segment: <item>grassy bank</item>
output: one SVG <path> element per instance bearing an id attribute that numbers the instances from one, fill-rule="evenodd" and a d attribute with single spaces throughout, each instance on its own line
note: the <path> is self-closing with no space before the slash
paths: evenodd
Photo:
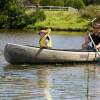
<path id="1" fill-rule="evenodd" d="M 88 26 L 89 20 L 85 19 L 80 16 L 79 12 L 75 12 L 63 11 L 45 11 L 46 19 L 45 20 L 40 22 L 39 20 L 35 25 L 35 28 L 39 29 L 41 27 L 46 27 L 44 26 L 49 27 L 51 27 L 53 31 L 54 30 L 60 30 L 65 31 L 63 30 L 68 31 L 84 31 L 88 29 Z"/>

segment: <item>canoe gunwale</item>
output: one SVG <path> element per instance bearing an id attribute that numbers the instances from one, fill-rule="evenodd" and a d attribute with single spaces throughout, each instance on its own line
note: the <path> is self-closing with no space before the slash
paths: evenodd
<path id="1" fill-rule="evenodd" d="M 97 52 L 93 50 L 80 49 L 61 49 L 49 48 L 41 48 L 42 49 L 51 50 L 64 51 L 79 52 Z M 33 47 L 35 48 L 39 48 L 41 47 L 36 46 L 24 45 L 23 46 Z"/>

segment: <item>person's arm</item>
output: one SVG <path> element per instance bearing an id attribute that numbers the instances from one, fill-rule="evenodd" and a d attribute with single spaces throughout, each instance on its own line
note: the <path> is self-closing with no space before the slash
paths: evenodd
<path id="1" fill-rule="evenodd" d="M 48 34 L 50 34 L 51 33 L 51 29 L 49 27 L 47 30 Z"/>
<path id="2" fill-rule="evenodd" d="M 84 41 L 84 43 L 82 45 L 82 49 L 86 49 L 88 45 L 89 42 L 91 41 L 88 35 L 86 35 Z"/>

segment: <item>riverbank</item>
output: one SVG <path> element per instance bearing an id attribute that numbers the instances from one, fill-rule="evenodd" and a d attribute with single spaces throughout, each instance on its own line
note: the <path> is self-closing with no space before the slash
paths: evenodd
<path id="1" fill-rule="evenodd" d="M 86 31 L 90 29 L 90 19 L 86 18 L 83 18 L 80 13 L 79 11 L 49 11 L 51 10 L 47 11 L 48 10 L 44 11 L 46 18 L 44 21 L 39 21 L 39 20 L 34 24 L 30 24 L 26 26 L 27 27 L 21 29 L 21 30 L 26 31 L 30 31 L 34 32 L 32 31 L 37 31 L 42 27 L 48 27 L 52 29 L 52 31 L 66 31 L 70 32 L 68 31 L 72 32 L 73 31 L 78 32 L 82 32 Z M 29 14 L 33 12 L 33 10 L 28 10 L 27 13 Z M 5 29 L 8 30 L 10 29 Z M 19 28 L 18 30 L 20 30 Z"/>
<path id="2" fill-rule="evenodd" d="M 30 30 L 24 29 L 0 29 L 0 34 L 9 34 L 7 33 L 12 34 L 24 35 L 27 34 L 28 36 L 28 34 L 32 35 L 30 34 L 38 34 L 39 30 L 29 29 Z M 61 31 L 56 31 L 52 30 L 51 34 L 59 35 L 63 35 L 67 36 L 65 35 L 70 36 L 83 36 L 85 32 L 79 31 L 80 32 L 76 31 L 63 31 L 59 30 Z"/>
<path id="3" fill-rule="evenodd" d="M 85 31 L 89 29 L 89 25 L 90 21 L 89 19 L 85 19 L 81 17 L 80 13 L 78 11 L 76 12 L 75 12 L 71 11 L 73 12 L 69 11 L 45 11 L 46 19 L 43 21 L 37 21 L 34 26 L 30 26 L 26 27 L 29 29 L 33 29 L 33 28 L 37 30 L 42 27 L 50 27 L 52 30 L 57 31 Z"/>

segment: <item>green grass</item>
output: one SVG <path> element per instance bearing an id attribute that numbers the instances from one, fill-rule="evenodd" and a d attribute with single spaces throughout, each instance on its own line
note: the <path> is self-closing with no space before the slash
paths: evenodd
<path id="1" fill-rule="evenodd" d="M 87 25 L 88 27 L 89 20 L 83 19 L 83 18 L 79 16 L 81 15 L 77 12 L 62 11 L 46 11 L 45 10 L 46 20 L 39 22 L 38 21 L 35 25 L 36 28 L 41 27 L 46 27 L 44 26 L 49 27 L 50 27 L 54 30 L 68 30 L 72 31 L 72 30 L 76 31 L 80 31 L 84 30 L 88 28 Z"/>

